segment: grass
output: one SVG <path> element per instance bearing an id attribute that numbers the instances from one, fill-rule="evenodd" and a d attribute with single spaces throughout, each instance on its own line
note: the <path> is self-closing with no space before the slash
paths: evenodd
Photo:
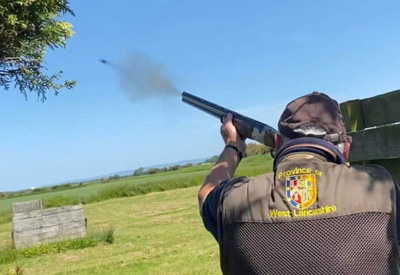
<path id="1" fill-rule="evenodd" d="M 58 242 L 52 243 L 48 243 L 42 244 L 28 248 L 18 250 L 11 247 L 7 247 L 0 250 L 0 264 L 4 264 L 17 261 L 17 260 L 21 261 L 24 258 L 30 258 L 40 256 L 45 254 L 54 253 L 59 253 L 64 252 L 70 250 L 76 250 L 95 246 L 101 243 L 110 244 L 114 242 L 114 229 L 108 229 L 89 234 L 85 237 L 71 240 L 66 240 Z"/>
<path id="2" fill-rule="evenodd" d="M 114 245 L 101 245 L 91 246 L 76 250 L 51 251 L 43 254 L 38 253 L 31 257 L 18 256 L 16 260 L 6 260 L 0 264 L 0 274 L 5 274 L 10 270 L 14 270 L 22 266 L 24 274 L 188 274 L 220 274 L 218 245 L 211 235 L 204 228 L 198 211 L 197 198 L 198 187 L 211 165 L 203 165 L 165 173 L 117 180 L 97 187 L 99 201 L 84 205 L 85 215 L 88 221 L 88 231 L 95 231 L 99 228 L 113 228 L 115 233 Z M 236 176 L 245 175 L 254 176 L 271 170 L 271 158 L 263 156 L 244 159 L 237 171 Z M 0 224 L 0 250 L 7 249 L 10 245 L 11 222 L 6 221 Z M 172 188 L 176 189 L 160 192 L 152 192 L 165 190 Z M 112 198 L 114 195 L 123 198 Z M 63 194 L 68 198 L 67 192 Z"/>
<path id="3" fill-rule="evenodd" d="M 0 224 L 3 223 L 11 222 L 12 218 L 12 215 L 11 210 L 5 211 L 4 210 L 0 212 Z"/>
<path id="4" fill-rule="evenodd" d="M 82 249 L 65 251 L 61 253 L 50 253 L 28 258 L 23 257 L 16 262 L 0 264 L 0 274 L 15 267 L 16 263 L 23 265 L 24 274 L 165 274 L 219 274 L 219 256 L 217 244 L 211 235 L 203 228 L 197 205 L 197 195 L 198 187 L 192 187 L 162 192 L 158 192 L 132 197 L 112 199 L 84 206 L 85 215 L 88 220 L 88 227 L 89 231 L 99 228 L 113 227 L 115 231 L 115 240 L 113 245 L 99 245 Z M 0 232 L 11 230 L 11 223 L 0 227 Z"/>

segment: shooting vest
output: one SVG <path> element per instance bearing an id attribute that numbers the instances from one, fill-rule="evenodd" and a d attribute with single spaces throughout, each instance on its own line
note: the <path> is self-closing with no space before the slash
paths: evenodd
<path id="1" fill-rule="evenodd" d="M 311 153 L 293 153 L 283 157 L 276 167 L 276 174 L 266 174 L 250 180 L 243 178 L 234 179 L 227 183 L 219 201 L 218 212 L 218 235 L 221 259 L 221 267 L 224 274 L 291 274 L 295 275 L 346 274 L 399 274 L 399 263 L 395 203 L 395 187 L 391 175 L 383 168 L 376 166 L 354 166 L 350 167 L 329 162 L 319 155 Z"/>

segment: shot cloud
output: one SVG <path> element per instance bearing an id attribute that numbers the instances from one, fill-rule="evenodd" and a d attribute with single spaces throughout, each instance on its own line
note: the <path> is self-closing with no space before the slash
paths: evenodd
<path id="1" fill-rule="evenodd" d="M 180 94 L 172 78 L 168 73 L 163 64 L 154 62 L 149 55 L 141 53 L 134 53 L 124 57 L 120 64 L 116 65 L 110 64 L 106 61 L 110 65 L 117 68 L 118 75 L 117 75 L 119 84 L 122 90 L 127 93 L 133 101 L 156 98 L 163 96 L 177 96 Z"/>

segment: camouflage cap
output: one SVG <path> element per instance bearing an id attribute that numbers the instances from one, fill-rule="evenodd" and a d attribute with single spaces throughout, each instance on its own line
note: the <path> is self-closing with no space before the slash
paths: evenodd
<path id="1" fill-rule="evenodd" d="M 280 118 L 278 125 L 279 132 L 284 136 L 292 139 L 300 137 L 309 136 L 316 137 L 327 140 L 333 143 L 337 143 L 343 141 L 346 137 L 346 129 L 343 121 L 343 117 L 338 103 L 325 94 L 317 92 L 313 92 L 313 93 L 300 97 L 294 100 L 287 105 Z"/>

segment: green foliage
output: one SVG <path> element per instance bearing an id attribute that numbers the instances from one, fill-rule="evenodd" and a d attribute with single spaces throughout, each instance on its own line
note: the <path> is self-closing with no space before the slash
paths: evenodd
<path id="1" fill-rule="evenodd" d="M 109 180 L 113 180 L 121 178 L 120 177 L 120 176 L 116 174 L 116 175 L 111 176 L 110 175 Z"/>
<path id="2" fill-rule="evenodd" d="M 139 176 L 144 174 L 145 172 L 143 167 L 139 167 L 141 168 L 136 169 L 133 174 L 133 176 Z"/>
<path id="3" fill-rule="evenodd" d="M 99 191 L 100 192 L 90 199 L 91 202 L 96 201 L 101 201 L 112 198 L 127 197 L 140 195 L 149 193 L 189 187 L 194 186 L 201 184 L 204 179 L 204 175 L 191 175 L 189 174 L 185 177 L 178 179 L 159 180 L 159 181 L 148 183 L 134 184 L 121 184 L 107 187 Z"/>
<path id="4" fill-rule="evenodd" d="M 193 163 L 186 163 L 188 164 L 181 165 L 177 165 L 171 166 L 167 168 L 166 167 L 162 169 L 161 168 L 161 172 L 171 171 L 175 171 L 180 169 L 187 168 L 194 166 Z"/>
<path id="5" fill-rule="evenodd" d="M 35 188 L 12 192 L 5 192 L 3 196 L 0 196 L 0 200 L 2 198 L 11 198 L 16 197 L 27 196 L 33 194 L 40 194 L 55 191 L 67 190 L 84 186 L 85 186 L 89 183 L 80 182 L 78 183 L 68 183 L 44 187 Z"/>
<path id="6" fill-rule="evenodd" d="M 211 167 L 209 163 L 195 165 L 187 164 L 185 169 L 180 165 L 169 167 L 167 172 L 127 177 L 114 180 L 107 183 L 103 184 L 101 180 L 95 181 L 89 184 L 85 183 L 83 187 L 79 187 L 79 185 L 74 184 L 75 188 L 63 189 L 52 191 L 50 187 L 47 192 L 33 195 L 6 199 L 0 199 L 0 210 L 3 209 L 11 209 L 11 203 L 19 201 L 37 199 L 42 199 L 42 204 L 44 208 L 48 208 L 81 203 L 86 204 L 106 200 L 111 198 L 135 196 L 148 193 L 200 185 Z M 268 155 L 260 155 L 249 157 L 242 160 L 235 174 L 236 177 L 241 176 L 253 177 L 272 170 L 272 158 Z M 0 218 L 0 224 L 11 220 L 11 212 L 9 210 L 5 216 Z"/>
<path id="7" fill-rule="evenodd" d="M 6 275 L 23 275 L 24 273 L 24 269 L 22 264 L 17 262 L 14 266 L 8 269 L 3 273 Z"/>
<path id="8" fill-rule="evenodd" d="M 42 72 L 47 69 L 43 66 L 43 58 L 47 47 L 53 49 L 61 47 L 66 47 L 66 40 L 73 35 L 72 26 L 69 22 L 62 21 L 58 19 L 61 15 L 66 14 L 74 15 L 73 11 L 69 8 L 69 0 L 0 0 L 0 86 L 9 89 L 12 82 L 26 98 L 28 91 L 36 92 L 39 98 L 44 102 L 47 90 L 53 90 L 57 95 L 61 89 L 66 88 L 70 89 L 75 86 L 75 81 L 67 80 L 62 83 L 58 83 L 62 74 L 62 70 L 49 76 Z"/>
<path id="9" fill-rule="evenodd" d="M 213 155 L 215 156 L 210 157 L 212 158 L 206 159 L 205 163 L 216 163 L 217 159 L 218 161 L 219 156 L 217 155 Z"/>
<path id="10" fill-rule="evenodd" d="M 182 166 L 184 168 L 192 167 L 194 165 L 192 163 L 188 163 Z"/>
<path id="11" fill-rule="evenodd" d="M 175 171 L 179 169 L 181 167 L 179 165 L 175 165 L 168 168 L 170 169 L 167 170 L 171 171 Z"/>
<path id="12" fill-rule="evenodd" d="M 42 203 L 43 208 L 60 207 L 60 206 L 71 205 L 75 205 L 81 203 L 85 204 L 86 202 L 81 199 L 81 198 L 73 196 L 69 196 L 57 195 L 58 196 L 54 196 L 47 199 L 44 199 L 43 198 Z"/>
<path id="13" fill-rule="evenodd" d="M 89 247 L 93 247 L 101 243 L 108 244 L 112 244 L 114 241 L 114 229 L 109 229 L 92 233 L 82 238 L 61 241 L 59 242 L 42 244 L 28 248 L 18 250 L 10 247 L 3 249 L 0 253 L 0 264 L 3 264 L 16 261 L 17 259 L 24 258 L 30 258 L 46 254 L 53 253 L 59 253 L 64 252 L 70 250 L 76 250 L 85 248 Z"/>
<path id="14" fill-rule="evenodd" d="M 0 224 L 5 223 L 11 222 L 12 220 L 12 215 L 11 211 L 1 211 L 0 214 Z"/>
<path id="15" fill-rule="evenodd" d="M 248 144 L 245 152 L 245 156 L 248 157 L 252 156 L 269 154 L 270 153 L 270 149 L 264 145 L 259 143 L 258 144 L 254 143 L 249 143 L 251 144 Z"/>
<path id="16" fill-rule="evenodd" d="M 147 174 L 155 174 L 160 172 L 160 169 L 156 168 L 151 168 L 147 170 Z"/>
<path id="17" fill-rule="evenodd" d="M 0 251 L 0 264 L 3 264 L 16 261 L 18 256 L 18 252 L 16 249 L 9 247 L 6 248 Z"/>
<path id="18" fill-rule="evenodd" d="M 198 186 L 203 182 L 204 178 L 208 172 L 210 167 L 209 165 L 199 165 L 195 166 L 188 164 L 186 168 L 182 168 L 178 171 L 168 172 L 163 175 L 150 174 L 142 176 L 145 180 L 116 182 L 101 189 L 94 195 L 87 197 L 58 196 L 43 201 L 44 207 L 51 207 L 82 203 L 85 204 L 102 201 L 113 198 L 128 197 L 150 193 L 189 187 L 194 186 Z M 235 177 L 244 176 L 252 177 L 272 171 L 272 158 L 269 156 L 256 156 L 243 159 L 236 172 Z"/>
<path id="19" fill-rule="evenodd" d="M 186 163 L 188 164 L 180 165 L 176 165 L 168 167 L 158 168 L 150 168 L 146 170 L 142 167 L 139 168 L 134 171 L 133 176 L 150 175 L 156 174 L 158 173 L 162 173 L 170 171 L 175 171 L 184 168 L 192 167 L 193 165 L 193 163 Z"/>

